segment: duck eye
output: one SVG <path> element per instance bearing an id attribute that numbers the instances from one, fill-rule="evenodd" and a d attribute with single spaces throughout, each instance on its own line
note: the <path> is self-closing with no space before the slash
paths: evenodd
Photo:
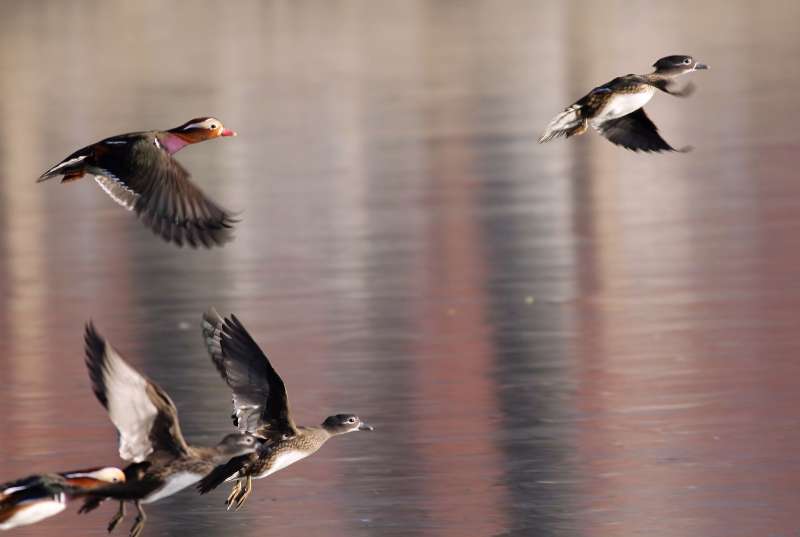
<path id="1" fill-rule="evenodd" d="M 355 423 L 355 419 L 353 418 L 349 418 L 347 421 L 347 423 Z"/>
<path id="2" fill-rule="evenodd" d="M 684 59 L 683 63 L 685 64 L 689 64 L 691 63 L 691 59 L 689 58 L 685 58 L 687 59 Z"/>
<path id="3" fill-rule="evenodd" d="M 209 127 L 212 129 L 216 129 L 218 127 L 214 124 L 213 124 Z"/>

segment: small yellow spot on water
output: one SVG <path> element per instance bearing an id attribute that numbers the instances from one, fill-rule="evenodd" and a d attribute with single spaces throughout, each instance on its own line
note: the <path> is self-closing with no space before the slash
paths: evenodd
<path id="1" fill-rule="evenodd" d="M 526 296 L 525 299 L 525 303 L 528 304 L 532 304 L 535 302 L 535 298 L 532 296 Z"/>

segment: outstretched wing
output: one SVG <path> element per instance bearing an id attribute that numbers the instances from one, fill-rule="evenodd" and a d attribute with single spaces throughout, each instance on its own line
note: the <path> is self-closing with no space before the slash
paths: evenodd
<path id="1" fill-rule="evenodd" d="M 240 430 L 258 434 L 283 435 L 294 436 L 298 432 L 290 414 L 288 399 L 284 383 L 272 366 L 268 359 L 238 319 L 233 315 L 225 320 L 212 308 L 203 315 L 203 332 L 205 343 L 213 361 L 223 379 L 233 391 L 234 423 Z"/>
<path id="2" fill-rule="evenodd" d="M 635 111 L 619 118 L 608 120 L 597 126 L 598 131 L 611 142 L 634 151 L 654 152 L 667 151 L 676 151 L 659 134 L 656 126 L 645 113 L 642 107 Z"/>
<path id="3" fill-rule="evenodd" d="M 113 199 L 130 210 L 134 210 L 144 223 L 165 240 L 180 245 L 186 243 L 193 247 L 200 245 L 207 247 L 224 244 L 232 239 L 232 227 L 235 221 L 232 215 L 211 200 L 191 182 L 189 172 L 162 148 L 155 134 L 140 133 L 134 136 L 121 136 L 105 140 L 95 145 L 94 164 L 101 173 L 96 175 L 96 181 Z"/>
<path id="4" fill-rule="evenodd" d="M 86 363 L 96 397 L 107 410 L 111 420 L 119 432 L 119 454 L 122 459 L 139 463 L 156 450 L 176 456 L 185 455 L 189 450 L 181 432 L 175 406 L 166 393 L 158 386 L 142 375 L 126 362 L 109 343 L 100 336 L 91 322 L 86 325 L 85 338 Z"/>

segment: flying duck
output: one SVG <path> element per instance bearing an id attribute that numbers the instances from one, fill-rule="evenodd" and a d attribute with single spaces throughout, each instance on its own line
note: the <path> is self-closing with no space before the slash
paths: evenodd
<path id="1" fill-rule="evenodd" d="M 107 497 L 119 500 L 119 510 L 107 526 L 110 533 L 125 516 L 125 501 L 134 502 L 138 515 L 130 532 L 130 537 L 137 537 L 142 531 L 146 518 L 142 505 L 165 498 L 197 482 L 217 465 L 233 457 L 254 451 L 258 443 L 254 436 L 246 432 L 229 434 L 215 447 L 190 446 L 182 435 L 175 405 L 164 390 L 133 368 L 89 323 L 85 332 L 86 363 L 96 397 L 106 409 L 119 434 L 119 456 L 130 463 L 124 470 L 125 482 L 94 489 L 80 510 L 81 514 L 93 510 Z"/>
<path id="2" fill-rule="evenodd" d="M 207 348 L 221 376 L 233 391 L 233 421 L 240 431 L 254 434 L 264 439 L 255 452 L 233 458 L 225 464 L 218 466 L 198 484 L 198 489 L 203 495 L 226 481 L 238 481 L 226 501 L 228 509 L 241 507 L 252 490 L 252 480 L 266 477 L 314 453 L 332 437 L 356 431 L 374 430 L 354 414 L 337 414 L 326 418 L 320 426 L 297 426 L 292 419 L 284 383 L 262 351 L 239 320 L 233 315 L 224 320 L 213 308 L 204 314 L 203 333 Z"/>
<path id="3" fill-rule="evenodd" d="M 112 199 L 127 209 L 135 212 L 152 231 L 167 241 L 181 246 L 185 243 L 193 247 L 221 245 L 232 239 L 232 226 L 235 221 L 231 214 L 211 200 L 191 182 L 189 173 L 172 155 L 187 145 L 218 137 L 236 136 L 235 132 L 225 128 L 219 120 L 209 117 L 195 118 L 168 131 L 150 131 L 122 134 L 105 139 L 74 152 L 40 176 L 38 182 L 62 175 L 61 183 L 77 180 L 88 173 Z"/>
<path id="4" fill-rule="evenodd" d="M 0 530 L 7 530 L 20 526 L 32 524 L 59 513 L 64 510 L 69 499 L 80 496 L 89 490 L 112 483 L 120 483 L 125 481 L 125 476 L 121 469 L 110 467 L 105 467 L 69 472 L 34 475 L 12 482 L 0 484 Z"/>
<path id="5" fill-rule="evenodd" d="M 658 129 L 642 108 L 652 97 L 657 89 L 674 96 L 684 97 L 693 93 L 694 85 L 690 83 L 682 89 L 676 89 L 674 81 L 678 76 L 698 70 L 708 69 L 707 65 L 697 62 L 691 56 L 673 55 L 659 59 L 653 66 L 656 71 L 642 75 L 631 74 L 617 78 L 592 90 L 585 96 L 568 107 L 551 121 L 538 141 L 544 143 L 561 136 L 566 138 L 584 133 L 590 124 L 611 142 L 631 150 L 648 152 L 675 151 L 658 133 Z M 679 151 L 689 151 L 689 147 Z"/>

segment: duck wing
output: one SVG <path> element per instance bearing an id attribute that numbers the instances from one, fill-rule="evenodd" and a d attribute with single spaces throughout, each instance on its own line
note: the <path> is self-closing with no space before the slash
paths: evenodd
<path id="1" fill-rule="evenodd" d="M 128 364 L 110 344 L 98 334 L 92 323 L 88 323 L 85 332 L 86 363 L 96 397 L 107 410 L 111 420 L 119 432 L 119 454 L 122 459 L 139 463 L 153 453 L 164 453 L 176 458 L 188 454 L 189 447 L 182 435 L 175 405 L 163 390 Z"/>
<path id="2" fill-rule="evenodd" d="M 635 111 L 619 118 L 608 120 L 596 126 L 597 130 L 606 138 L 613 143 L 634 151 L 654 152 L 667 151 L 677 151 L 659 135 L 657 127 L 646 114 L 642 107 Z"/>
<path id="3" fill-rule="evenodd" d="M 286 389 L 284 384 L 266 356 L 241 323 L 234 315 L 224 319 L 212 308 L 203 316 L 203 330 L 204 340 L 212 360 L 221 376 L 233 391 L 234 423 L 240 430 L 271 438 L 297 435 L 297 429 L 291 417 Z"/>
<path id="4" fill-rule="evenodd" d="M 196 487 L 200 494 L 205 494 L 216 488 L 254 462 L 258 459 L 258 455 L 254 453 L 234 457 L 226 463 L 217 466 L 199 481 Z"/>

